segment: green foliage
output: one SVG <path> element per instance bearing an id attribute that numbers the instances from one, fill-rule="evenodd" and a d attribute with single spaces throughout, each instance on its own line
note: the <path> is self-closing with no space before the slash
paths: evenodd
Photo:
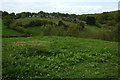
<path id="1" fill-rule="evenodd" d="M 96 27 L 101 28 L 103 27 L 102 24 L 101 24 L 97 22 L 96 23 Z"/>
<path id="2" fill-rule="evenodd" d="M 16 31 L 20 33 L 23 33 L 25 35 L 30 35 L 30 34 L 27 29 L 25 29 L 22 22 L 15 22 L 11 24 L 9 28 Z"/>
<path id="3" fill-rule="evenodd" d="M 67 30 L 67 35 L 70 36 L 79 36 L 79 34 L 81 26 L 71 25 Z"/>
<path id="4" fill-rule="evenodd" d="M 3 41 L 3 75 L 3 79 L 34 79 L 39 78 L 37 79 L 44 78 L 84 78 L 117 78 L 118 76 L 118 64 L 119 60 L 117 47 L 117 43 L 113 42 L 104 41 L 100 40 L 90 39 L 86 39 L 71 37 L 55 37 L 53 36 L 49 37 L 45 36 L 47 37 L 38 37 L 18 38 L 4 38 Z M 48 41 L 48 43 L 43 43 L 42 41 Z M 37 42 L 37 41 L 41 41 L 41 42 Z"/>
<path id="5" fill-rule="evenodd" d="M 79 24 L 79 27 L 80 25 L 82 30 L 85 28 L 86 24 L 86 22 L 82 21 L 81 21 L 77 24 Z"/>
<path id="6" fill-rule="evenodd" d="M 11 23 L 15 20 L 14 19 L 13 17 L 8 15 L 8 16 L 3 17 L 3 24 L 7 26 L 9 28 Z"/>
<path id="7" fill-rule="evenodd" d="M 107 25 L 110 26 L 114 26 L 118 23 L 114 20 L 111 20 L 107 22 Z"/>
<path id="8" fill-rule="evenodd" d="M 65 34 L 65 29 L 63 27 L 59 27 L 48 25 L 44 26 L 42 26 L 41 30 L 44 36 L 64 36 Z"/>
<path id="9" fill-rule="evenodd" d="M 70 14 L 54 13 L 46 13 L 41 11 L 38 13 L 23 12 L 15 15 L 14 13 L 10 13 L 10 14 L 5 12 L 4 14 L 5 14 L 3 21 L 3 22 L 8 25 L 5 26 L 9 27 L 9 28 L 22 33 L 26 35 L 39 36 L 45 35 L 52 36 L 71 36 L 89 38 L 101 39 L 106 40 L 116 41 L 115 36 L 113 40 L 112 36 L 116 27 L 115 27 L 118 23 L 117 17 L 118 11 L 110 12 L 105 12 L 101 14 L 95 14 L 77 15 L 73 14 L 69 15 Z M 84 27 L 86 26 L 84 21 L 88 21 L 85 23 L 89 24 L 88 27 Z M 92 25 L 93 27 L 89 27 L 89 25 Z M 51 15 L 52 19 L 49 19 Z M 94 27 L 98 27 L 99 28 L 92 28 Z M 39 32 L 32 31 L 35 30 Z M 21 19 L 17 19 L 17 17 L 19 18 Z M 15 21 L 14 19 L 15 16 Z M 40 28 L 35 28 L 38 27 Z M 34 30 L 29 30 L 32 29 Z M 39 30 L 36 30 L 37 29 Z"/>
<path id="10" fill-rule="evenodd" d="M 48 24 L 52 25 L 56 24 L 52 22 L 47 20 L 32 20 L 28 23 L 29 24 L 24 26 L 27 27 L 33 27 L 40 26 L 44 26 Z"/>
<path id="11" fill-rule="evenodd" d="M 111 13 L 106 12 L 101 14 L 90 14 L 82 15 L 55 13 L 47 13 L 40 11 L 39 13 L 35 13 L 23 12 L 15 15 L 11 13 L 11 14 L 4 12 L 3 23 L 10 28 L 3 27 L 3 35 L 12 36 L 15 34 L 20 37 L 22 34 L 27 35 L 33 35 L 34 37 L 18 38 L 3 38 L 3 42 L 2 44 L 3 48 L 2 53 L 3 51 L 3 79 L 7 80 L 8 79 L 22 79 L 20 80 L 26 79 L 47 78 L 102 78 L 118 78 L 118 65 L 119 60 L 118 51 L 118 42 L 108 42 L 111 41 L 120 41 L 119 37 L 118 39 L 119 33 L 119 29 L 120 27 L 119 20 L 113 15 L 117 13 L 115 12 L 109 12 Z M 55 36 L 75 36 L 73 37 L 53 37 Z M 85 22 L 81 21 L 85 21 L 90 25 L 85 26 Z M 83 39 L 85 38 L 96 38 L 94 39 Z M 54 19 L 49 19 L 50 16 L 54 17 L 52 18 Z M 101 40 L 94 40 L 96 39 L 103 39 Z M 77 37 L 83 37 L 81 38 L 75 38 Z M 107 41 L 101 41 L 103 40 L 109 40 Z M 14 16 L 15 18 L 17 20 L 14 20 Z M 40 36 L 39 37 L 35 37 L 36 36 Z M 29 17 L 31 18 L 26 18 Z M 20 18 L 22 19 L 17 19 Z M 88 26 L 91 25 L 93 26 Z M 51 37 L 46 37 L 49 36 Z"/>
<path id="12" fill-rule="evenodd" d="M 87 24 L 90 25 L 95 25 L 96 21 L 95 17 L 91 16 L 87 16 L 86 19 Z"/>
<path id="13" fill-rule="evenodd" d="M 32 14 L 29 12 L 20 12 L 22 13 L 17 13 L 16 15 L 16 19 L 20 18 L 31 17 Z"/>
<path id="14" fill-rule="evenodd" d="M 120 23 L 120 19 L 119 21 L 120 17 L 120 10 L 118 10 L 116 15 L 115 16 L 115 20 L 119 23 Z"/>
<path id="15" fill-rule="evenodd" d="M 68 25 L 67 25 L 61 21 L 59 21 L 58 24 L 58 26 L 65 27 L 63 28 L 68 28 Z"/>
<path id="16" fill-rule="evenodd" d="M 120 23 L 118 23 L 115 27 L 114 29 L 113 27 L 111 34 L 113 35 L 110 35 L 114 38 L 111 38 L 115 41 L 116 41 L 120 42 L 120 37 L 119 39 L 120 30 L 119 32 L 120 28 Z"/>
<path id="17" fill-rule="evenodd" d="M 64 26 L 64 23 L 61 21 L 59 21 L 58 24 L 58 26 Z"/>
<path id="18" fill-rule="evenodd" d="M 22 36 L 25 35 L 14 30 L 12 30 L 8 28 L 4 25 L 2 25 L 2 36 Z"/>
<path id="19" fill-rule="evenodd" d="M 2 13 L 2 17 L 10 15 L 9 14 L 9 13 L 5 11 L 3 12 Z"/>

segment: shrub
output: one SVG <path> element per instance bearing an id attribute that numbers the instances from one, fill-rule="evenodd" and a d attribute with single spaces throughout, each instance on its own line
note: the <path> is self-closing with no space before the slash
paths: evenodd
<path id="1" fill-rule="evenodd" d="M 65 31 L 64 28 L 60 27 L 53 26 L 49 25 L 42 26 L 42 29 L 41 29 L 44 36 L 64 36 L 65 35 Z"/>
<path id="2" fill-rule="evenodd" d="M 17 32 L 21 32 L 25 33 L 26 31 L 23 27 L 19 26 L 15 27 L 15 30 L 19 31 Z"/>
<path id="3" fill-rule="evenodd" d="M 61 21 L 59 21 L 58 24 L 58 26 L 63 26 L 61 27 L 67 28 L 69 26 L 65 24 Z"/>
<path id="4" fill-rule="evenodd" d="M 102 28 L 102 24 L 98 23 L 96 23 L 96 27 L 101 28 Z"/>
<path id="5" fill-rule="evenodd" d="M 52 22 L 47 20 L 30 20 L 32 21 L 28 22 L 29 23 L 23 26 L 28 27 L 33 27 L 40 26 L 44 26 L 48 24 L 50 25 L 54 25 L 56 24 Z"/>
<path id="6" fill-rule="evenodd" d="M 78 28 L 78 26 L 71 25 L 67 30 L 67 35 L 70 36 L 78 36 L 79 35 L 79 31 L 80 31 Z"/>
<path id="7" fill-rule="evenodd" d="M 80 27 L 79 26 L 80 30 L 83 30 L 85 28 L 86 22 L 85 21 L 81 21 L 78 23 Z"/>
<path id="8" fill-rule="evenodd" d="M 114 26 L 118 23 L 114 20 L 110 20 L 112 21 L 108 21 L 107 24 L 109 26 Z"/>
<path id="9" fill-rule="evenodd" d="M 3 17 L 3 24 L 7 26 L 9 28 L 11 23 L 15 22 L 14 21 L 14 18 L 13 17 L 8 15 L 8 16 Z"/>
<path id="10" fill-rule="evenodd" d="M 120 30 L 120 24 L 117 24 L 112 30 L 111 35 L 112 33 L 112 40 L 113 38 L 115 42 L 116 41 L 120 42 L 120 36 L 119 38 Z"/>

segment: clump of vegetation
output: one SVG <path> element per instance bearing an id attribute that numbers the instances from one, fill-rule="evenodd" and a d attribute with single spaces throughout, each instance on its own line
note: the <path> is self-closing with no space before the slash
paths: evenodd
<path id="1" fill-rule="evenodd" d="M 82 27 L 78 26 L 80 27 L 73 25 L 72 25 L 68 28 L 67 33 L 67 35 L 70 36 L 79 36 L 80 28 Z"/>
<path id="2" fill-rule="evenodd" d="M 83 30 L 87 24 L 86 23 L 85 21 L 82 21 L 78 22 L 78 23 L 81 28 L 78 29 Z"/>
<path id="3" fill-rule="evenodd" d="M 58 24 L 58 26 L 61 26 L 65 28 L 68 28 L 69 26 L 65 24 L 61 21 L 59 21 Z"/>

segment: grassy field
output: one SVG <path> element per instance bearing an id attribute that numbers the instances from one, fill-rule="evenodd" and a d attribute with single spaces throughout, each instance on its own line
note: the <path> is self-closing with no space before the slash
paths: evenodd
<path id="1" fill-rule="evenodd" d="M 36 37 L 16 38 L 3 38 L 3 64 L 3 79 L 17 79 L 15 78 L 24 79 L 28 79 L 33 78 L 31 79 L 40 78 L 117 78 L 118 76 L 118 63 L 119 59 L 118 54 L 118 43 L 116 42 L 112 42 L 94 39 L 89 39 L 70 37 L 61 37 L 53 36 L 47 37 L 49 36 L 46 36 L 42 37 Z"/>

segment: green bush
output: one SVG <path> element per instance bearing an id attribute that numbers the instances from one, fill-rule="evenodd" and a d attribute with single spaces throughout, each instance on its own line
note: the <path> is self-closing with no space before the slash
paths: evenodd
<path id="1" fill-rule="evenodd" d="M 40 31 L 42 31 L 44 36 L 64 36 L 65 34 L 65 29 L 63 27 L 59 27 L 48 25 L 44 25 L 46 26 L 42 26 L 42 30 Z"/>
<path id="2" fill-rule="evenodd" d="M 61 26 L 65 28 L 68 28 L 68 25 L 67 25 L 61 21 L 59 21 L 58 24 L 58 26 Z"/>
<path id="3" fill-rule="evenodd" d="M 114 26 L 118 23 L 114 20 L 111 20 L 107 22 L 107 25 L 110 26 Z"/>
<path id="4" fill-rule="evenodd" d="M 85 28 L 86 22 L 85 21 L 82 21 L 78 22 L 78 23 L 80 27 L 79 26 L 80 30 L 83 30 Z"/>
<path id="5" fill-rule="evenodd" d="M 79 30 L 80 27 L 72 25 L 67 29 L 67 36 L 79 36 L 79 34 L 80 28 Z"/>
<path id="6" fill-rule="evenodd" d="M 101 28 L 102 28 L 102 24 L 98 23 L 96 23 L 96 27 Z"/>
<path id="7" fill-rule="evenodd" d="M 8 15 L 8 16 L 3 17 L 3 24 L 7 26 L 9 28 L 11 23 L 15 22 L 14 21 L 14 17 Z"/>

